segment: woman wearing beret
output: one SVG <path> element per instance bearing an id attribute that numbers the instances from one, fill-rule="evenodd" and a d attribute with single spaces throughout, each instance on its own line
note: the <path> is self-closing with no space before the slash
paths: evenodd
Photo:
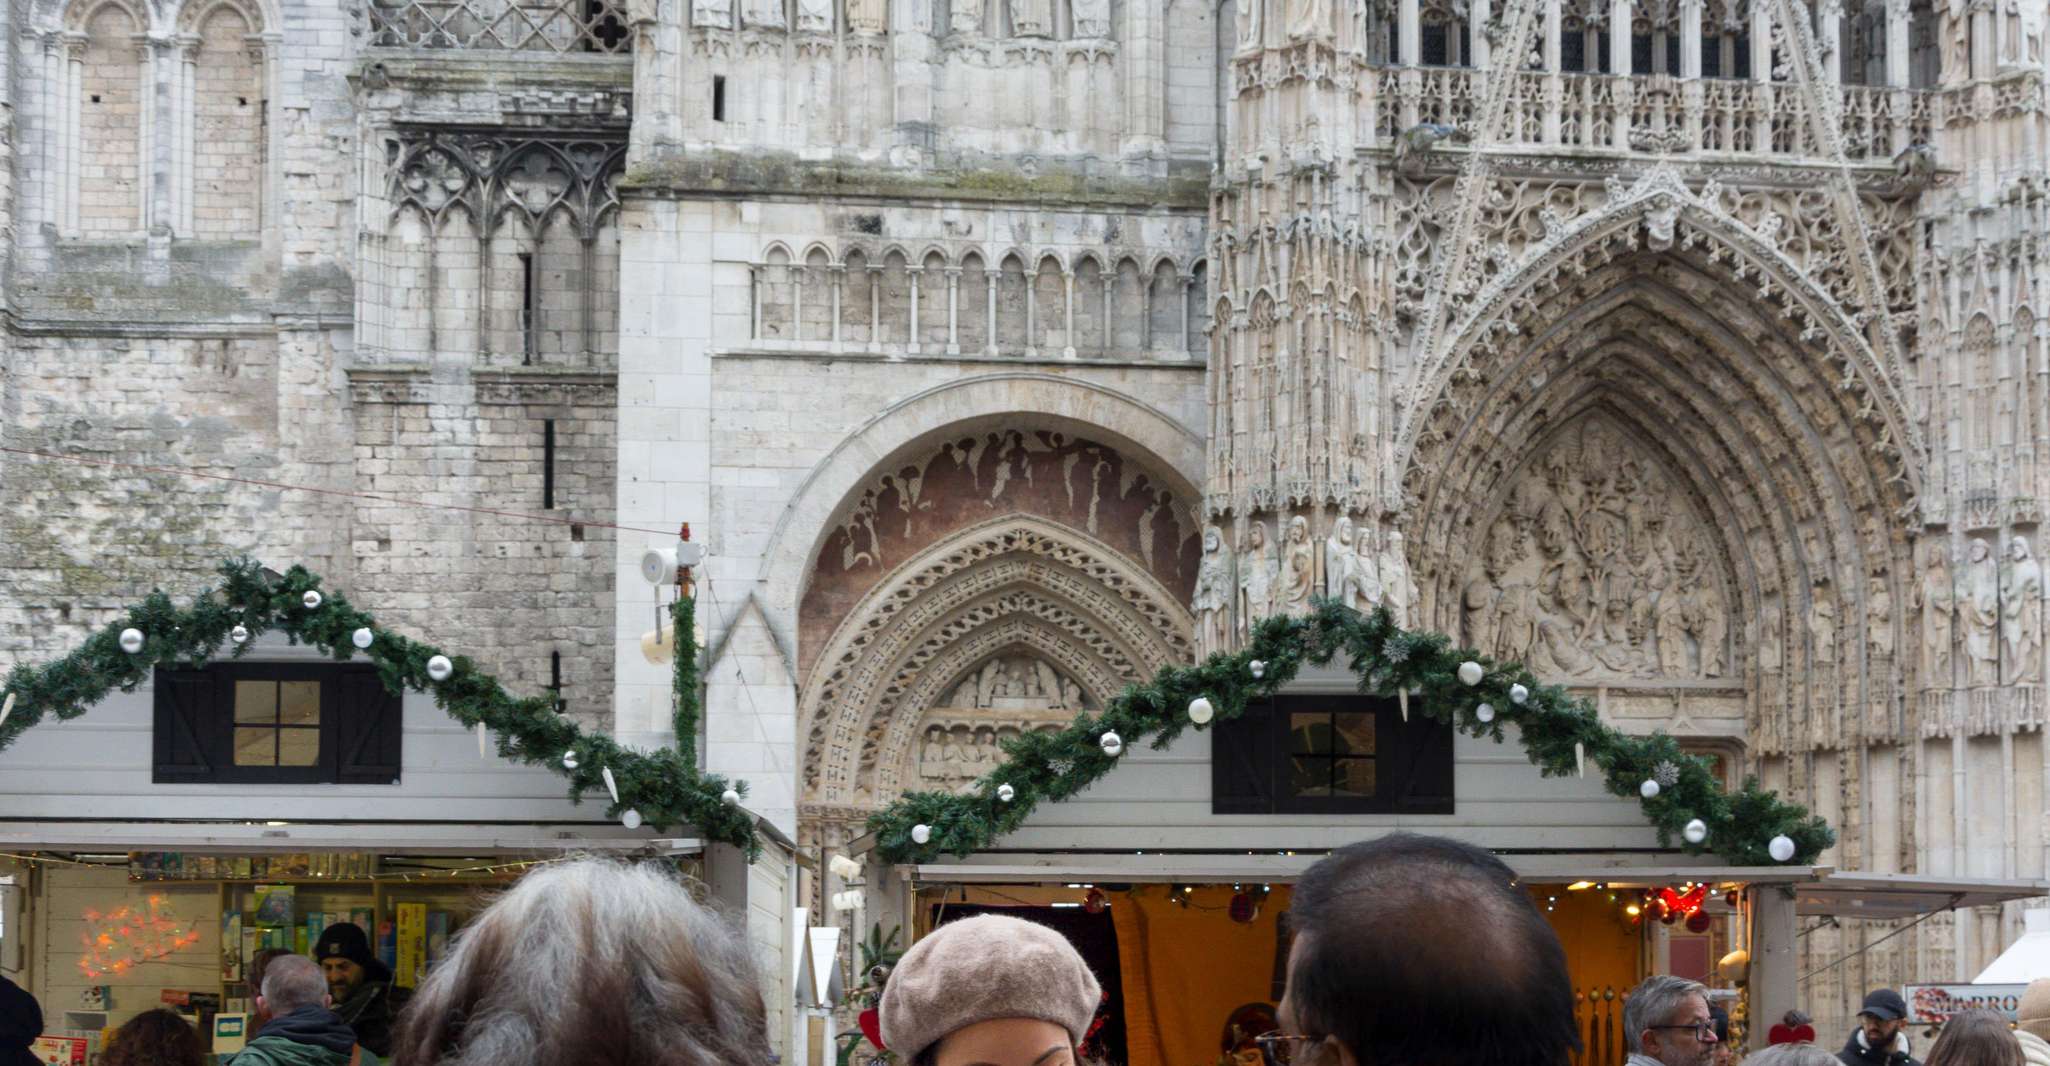
<path id="1" fill-rule="evenodd" d="M 1083 959 L 1062 935 L 1036 923 L 999 915 L 984 915 L 944 925 L 913 946 L 892 970 L 879 1007 L 883 1043 L 911 1066 L 1076 1066 L 1077 1052 L 1101 1000 L 1100 986 Z"/>

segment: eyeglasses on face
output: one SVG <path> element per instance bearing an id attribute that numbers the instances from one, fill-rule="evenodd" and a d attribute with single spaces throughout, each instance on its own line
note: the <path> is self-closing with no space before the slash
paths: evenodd
<path id="1" fill-rule="evenodd" d="M 1287 1066 L 1298 1058 L 1305 1047 L 1316 1042 L 1322 1038 L 1301 1035 L 1287 1034 L 1279 1030 L 1274 1030 L 1255 1037 L 1254 1041 L 1262 1053 L 1263 1066 Z"/>
<path id="2" fill-rule="evenodd" d="M 1653 1030 L 1688 1030 L 1694 1032 L 1697 1040 L 1704 1043 L 1714 1043 L 1716 1039 L 1713 1022 L 1705 1022 L 1671 1025 L 1647 1026 Z"/>

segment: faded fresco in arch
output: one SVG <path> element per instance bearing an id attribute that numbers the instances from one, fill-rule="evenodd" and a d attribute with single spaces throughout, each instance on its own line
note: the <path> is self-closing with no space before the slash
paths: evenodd
<path id="1" fill-rule="evenodd" d="M 930 451 L 877 471 L 832 528 L 817 558 L 800 610 L 800 661 L 805 670 L 849 610 L 882 578 L 952 532 L 1006 514 L 1025 513 L 1085 532 L 1141 566 L 1184 603 L 1193 589 L 1201 555 L 1200 532 L 1189 501 L 1177 498 L 1161 475 L 1107 445 L 1055 431 L 1005 429 L 964 434 L 935 445 Z"/>

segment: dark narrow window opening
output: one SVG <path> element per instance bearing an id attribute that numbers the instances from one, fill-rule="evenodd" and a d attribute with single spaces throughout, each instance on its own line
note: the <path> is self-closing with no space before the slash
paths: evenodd
<path id="1" fill-rule="evenodd" d="M 1585 33 L 1579 30 L 1569 30 L 1561 35 L 1561 69 L 1566 72 L 1585 73 L 1587 69 L 1586 42 Z"/>
<path id="2" fill-rule="evenodd" d="M 544 423 L 543 458 L 543 509 L 552 509 L 556 506 L 555 501 L 556 429 L 556 420 L 547 418 Z"/>
<path id="3" fill-rule="evenodd" d="M 519 324 L 523 349 L 523 364 L 532 365 L 537 347 L 536 296 L 536 277 L 532 253 L 522 252 L 518 254 L 521 269 L 521 304 Z"/>
<path id="4" fill-rule="evenodd" d="M 1597 35 L 1597 57 L 1600 73 L 1615 74 L 1616 67 L 1612 53 L 1613 40 L 1610 34 L 1605 30 Z"/>
<path id="5" fill-rule="evenodd" d="M 1677 77 L 1681 75 L 1683 66 L 1681 44 L 1678 33 L 1666 35 L 1664 53 L 1666 74 Z"/>
<path id="6" fill-rule="evenodd" d="M 1632 71 L 1637 74 L 1647 74 L 1658 73 L 1653 68 L 1653 38 L 1647 34 L 1634 34 L 1631 41 Z"/>
<path id="7" fill-rule="evenodd" d="M 1446 66 L 1450 62 L 1448 28 L 1445 24 L 1426 23 L 1420 26 L 1420 66 Z"/>
<path id="8" fill-rule="evenodd" d="M 559 650 L 551 650 L 551 680 L 549 688 L 554 698 L 554 707 L 557 713 L 565 713 L 567 708 L 566 701 L 562 698 L 561 693 L 563 687 L 562 674 L 562 658 Z"/>
<path id="9" fill-rule="evenodd" d="M 726 80 L 724 76 L 715 76 L 713 77 L 712 96 L 712 117 L 714 122 L 725 122 L 725 100 Z"/>
<path id="10" fill-rule="evenodd" d="M 1712 78 L 1723 78 L 1721 38 L 1714 36 L 1705 36 L 1702 42 L 1701 53 L 1701 72 L 1703 77 Z"/>
<path id="11" fill-rule="evenodd" d="M 1734 60 L 1734 77 L 1738 79 L 1748 79 L 1752 77 L 1751 52 L 1751 42 L 1748 34 L 1740 34 L 1735 37 Z"/>

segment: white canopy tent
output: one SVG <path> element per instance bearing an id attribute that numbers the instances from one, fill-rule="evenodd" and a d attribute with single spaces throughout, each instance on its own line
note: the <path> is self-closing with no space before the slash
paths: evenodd
<path id="1" fill-rule="evenodd" d="M 2020 938 L 1974 978 L 1973 984 L 2026 984 L 2039 978 L 2050 978 L 2050 909 L 2032 909 L 2024 912 L 2024 933 Z"/>

